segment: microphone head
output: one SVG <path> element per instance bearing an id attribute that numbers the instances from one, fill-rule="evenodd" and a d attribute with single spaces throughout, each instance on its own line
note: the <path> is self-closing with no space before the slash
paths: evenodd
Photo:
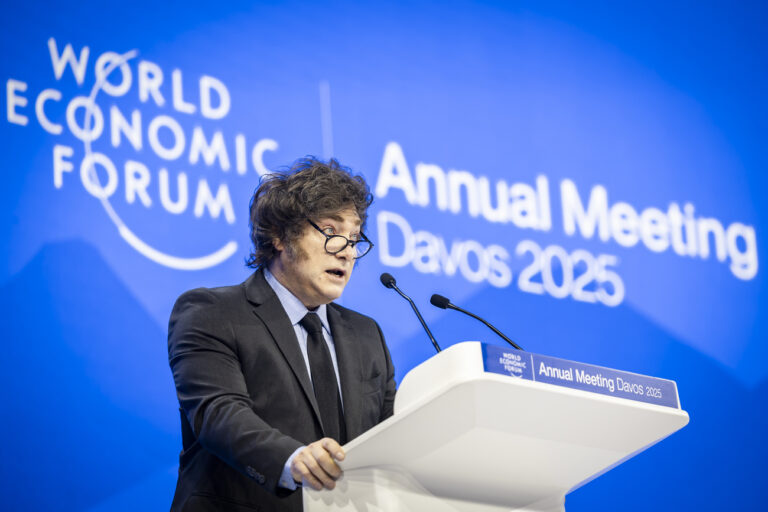
<path id="1" fill-rule="evenodd" d="M 388 288 L 392 288 L 395 286 L 396 282 L 395 278 L 390 274 L 388 273 L 382 273 L 380 276 L 380 280 L 383 285 Z"/>
<path id="2" fill-rule="evenodd" d="M 433 294 L 430 299 L 431 304 L 442 309 L 446 309 L 450 304 L 450 300 L 447 298 L 438 294 Z"/>

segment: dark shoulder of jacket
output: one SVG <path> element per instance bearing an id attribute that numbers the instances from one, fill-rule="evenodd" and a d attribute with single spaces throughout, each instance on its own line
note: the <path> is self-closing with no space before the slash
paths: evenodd
<path id="1" fill-rule="evenodd" d="M 169 330 L 172 329 L 177 320 L 189 314 L 211 318 L 227 317 L 233 312 L 242 308 L 248 303 L 244 283 L 241 284 L 211 288 L 196 288 L 185 292 L 180 295 L 174 304 L 169 321 Z"/>
<path id="2" fill-rule="evenodd" d="M 242 284 L 226 286 L 211 288 L 200 287 L 183 292 L 176 301 L 176 305 L 189 301 L 223 307 L 231 306 L 241 301 L 245 301 L 246 299 L 244 288 Z"/>

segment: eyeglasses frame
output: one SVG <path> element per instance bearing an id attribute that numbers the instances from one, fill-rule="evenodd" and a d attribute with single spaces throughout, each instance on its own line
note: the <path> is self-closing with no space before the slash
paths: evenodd
<path id="1" fill-rule="evenodd" d="M 323 247 L 328 254 L 335 255 L 345 250 L 349 246 L 351 245 L 353 249 L 358 242 L 366 242 L 370 244 L 367 250 L 361 255 L 353 257 L 355 259 L 359 259 L 368 254 L 374 246 L 374 243 L 368 239 L 366 235 L 361 230 L 360 234 L 361 238 L 360 240 L 351 240 L 345 236 L 336 234 L 334 235 L 330 235 L 326 233 L 310 219 L 307 219 L 310 225 L 327 238 Z M 337 251 L 333 252 L 327 249 L 328 242 L 335 237 L 343 238 L 347 243 L 342 248 Z"/>

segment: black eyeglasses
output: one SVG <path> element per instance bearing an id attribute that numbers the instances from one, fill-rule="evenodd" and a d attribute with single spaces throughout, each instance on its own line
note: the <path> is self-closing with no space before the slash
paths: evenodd
<path id="1" fill-rule="evenodd" d="M 361 232 L 361 240 L 351 240 L 341 235 L 330 235 L 326 233 L 312 221 L 308 219 L 306 220 L 318 231 L 326 237 L 325 246 L 326 252 L 334 255 L 346 249 L 350 245 L 354 248 L 356 256 L 353 258 L 358 259 L 364 256 L 370 251 L 374 244 Z"/>

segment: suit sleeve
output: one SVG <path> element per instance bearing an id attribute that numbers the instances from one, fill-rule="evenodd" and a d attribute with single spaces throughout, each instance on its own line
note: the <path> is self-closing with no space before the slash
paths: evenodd
<path id="1" fill-rule="evenodd" d="M 239 361 L 235 336 L 225 307 L 219 298 L 206 289 L 198 289 L 183 294 L 176 303 L 170 318 L 168 340 L 169 362 L 172 372 L 180 405 L 199 443 L 207 450 L 252 479 L 272 493 L 278 492 L 277 485 L 286 460 L 302 443 L 271 427 L 254 412 Z"/>

